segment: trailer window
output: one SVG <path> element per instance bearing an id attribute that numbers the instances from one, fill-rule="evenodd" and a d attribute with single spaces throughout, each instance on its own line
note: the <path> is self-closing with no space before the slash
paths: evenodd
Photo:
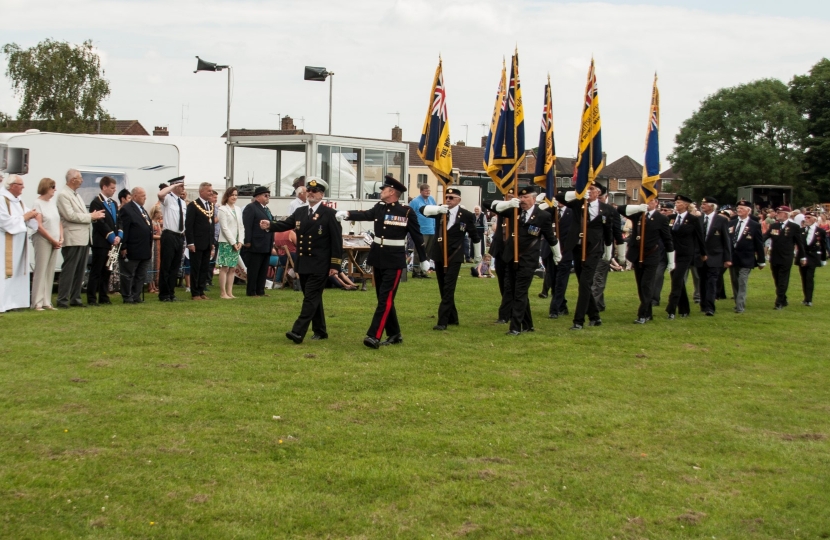
<path id="1" fill-rule="evenodd" d="M 326 197 L 334 198 L 357 199 L 357 184 L 359 176 L 360 154 L 360 149 L 356 148 L 324 145 L 319 145 L 317 156 L 317 169 L 320 173 L 321 178 L 329 184 L 329 190 Z"/>
<path id="2" fill-rule="evenodd" d="M 102 172 L 80 171 L 83 181 L 82 185 L 77 191 L 87 206 L 91 203 L 94 198 L 99 194 L 100 190 L 99 181 L 105 176 L 109 176 L 116 180 L 116 196 L 123 189 L 129 189 L 125 173 Z"/>

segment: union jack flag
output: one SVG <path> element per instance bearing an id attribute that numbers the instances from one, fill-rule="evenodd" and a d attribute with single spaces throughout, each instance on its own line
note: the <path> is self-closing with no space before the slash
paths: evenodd
<path id="1" fill-rule="evenodd" d="M 658 189 L 656 185 L 660 178 L 659 135 L 659 91 L 657 85 L 657 76 L 655 74 L 645 147 L 645 155 L 642 180 L 640 190 L 640 194 L 644 202 L 648 202 L 654 199 L 658 196 Z"/>
<path id="2" fill-rule="evenodd" d="M 432 88 L 429 105 L 417 152 L 423 161 L 442 183 L 445 188 L 452 183 L 452 149 L 450 139 L 446 94 L 443 78 L 442 63 L 439 57 L 439 64 L 436 71 Z"/>

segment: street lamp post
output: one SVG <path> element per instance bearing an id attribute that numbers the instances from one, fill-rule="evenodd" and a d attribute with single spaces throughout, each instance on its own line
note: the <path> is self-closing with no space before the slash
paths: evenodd
<path id="1" fill-rule="evenodd" d="M 226 188 L 231 187 L 231 169 L 232 165 L 230 135 L 230 119 L 231 97 L 232 66 L 227 65 L 219 65 L 205 61 L 196 56 L 197 60 L 197 67 L 194 73 L 201 71 L 221 71 L 227 69 L 228 73 L 227 105 L 226 126 L 226 173 L 225 177 L 226 183 Z"/>
<path id="2" fill-rule="evenodd" d="M 328 78 L 330 83 L 329 104 L 329 119 L 328 134 L 331 135 L 332 129 L 332 103 L 333 81 L 334 72 L 330 72 L 325 68 L 319 67 L 305 66 L 304 80 L 323 82 Z"/>

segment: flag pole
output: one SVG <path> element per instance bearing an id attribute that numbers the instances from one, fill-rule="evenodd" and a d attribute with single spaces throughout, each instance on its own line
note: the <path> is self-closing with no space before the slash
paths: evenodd
<path id="1" fill-rule="evenodd" d="M 519 222 L 518 214 L 519 216 L 518 208 L 514 208 L 514 229 L 513 233 L 514 241 L 514 265 L 518 265 L 519 250 L 518 243 L 518 220 Z M 514 175 L 514 196 L 518 196 L 518 171 Z"/>
<path id="2" fill-rule="evenodd" d="M 448 267 L 447 252 L 447 229 L 448 213 L 443 215 L 443 237 L 442 235 L 443 243 L 443 265 L 445 269 Z M 447 186 L 445 183 L 442 193 L 442 205 L 446 205 L 446 192 Z"/>
<path id="3" fill-rule="evenodd" d="M 644 257 L 645 232 L 646 218 L 647 212 L 641 216 L 641 230 L 640 239 L 639 262 L 642 265 Z M 654 88 L 656 88 L 657 74 L 655 71 L 655 76 L 651 101 L 648 118 L 646 139 L 645 143 L 646 151 L 648 148 L 648 143 L 651 126 L 651 120 L 654 108 Z M 641 185 L 640 190 L 643 194 L 645 199 L 645 190 L 643 190 Z"/>

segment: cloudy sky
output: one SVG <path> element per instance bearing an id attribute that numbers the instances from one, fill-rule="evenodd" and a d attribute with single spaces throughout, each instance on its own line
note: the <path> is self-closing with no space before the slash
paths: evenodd
<path id="1" fill-rule="evenodd" d="M 104 107 L 118 119 L 137 119 L 148 128 L 164 124 L 174 135 L 219 136 L 225 130 L 226 73 L 194 72 L 195 56 L 234 67 L 231 125 L 235 128 L 277 128 L 279 115 L 289 115 L 308 132 L 326 133 L 328 123 L 328 83 L 302 81 L 304 65 L 323 66 L 334 72 L 333 134 L 388 138 L 399 113 L 405 141 L 418 139 L 430 96 L 429 92 L 439 53 L 443 56 L 452 139 L 479 145 L 484 123 L 489 122 L 502 61 L 518 46 L 526 119 L 526 140 L 536 146 L 545 79 L 549 72 L 553 87 L 555 140 L 559 156 L 575 155 L 582 92 L 591 55 L 596 61 L 605 147 L 611 161 L 626 154 L 641 161 L 653 75 L 658 72 L 662 103 L 661 141 L 664 169 L 677 129 L 706 96 L 720 88 L 769 77 L 788 81 L 827 55 L 827 37 L 830 33 L 830 3 L 825 0 L 664 0 L 586 2 L 458 0 L 248 1 L 180 0 L 172 1 L 3 0 L 4 29 L 0 43 L 14 42 L 26 48 L 47 37 L 77 43 L 90 38 L 99 51 L 113 92 Z M 0 81 L 0 110 L 15 115 L 19 105 L 7 78 Z"/>

